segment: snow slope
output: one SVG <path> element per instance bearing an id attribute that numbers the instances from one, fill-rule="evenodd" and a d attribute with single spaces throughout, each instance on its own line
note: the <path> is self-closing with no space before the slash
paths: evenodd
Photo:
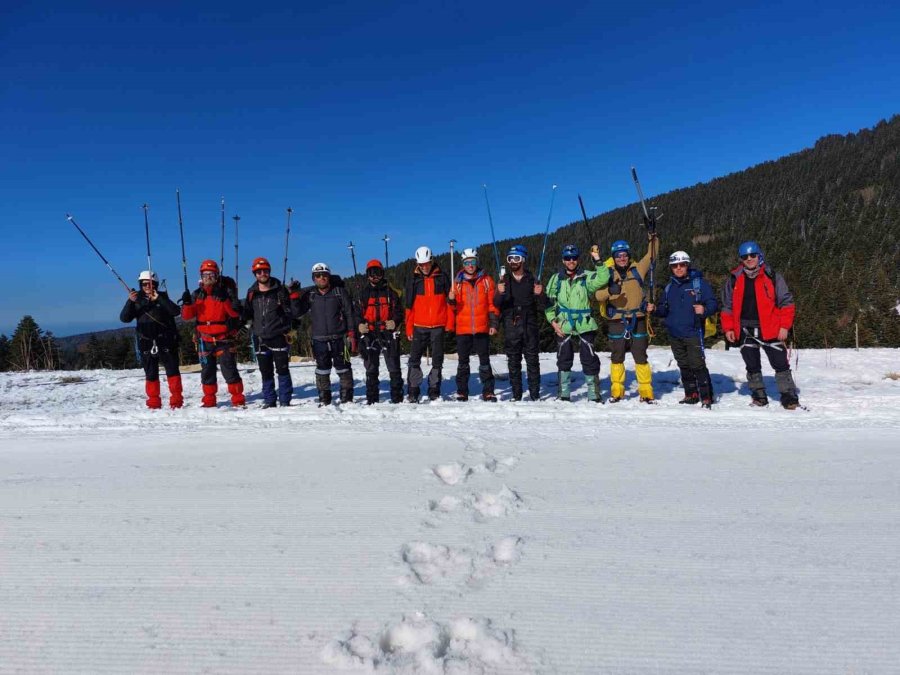
<path id="1" fill-rule="evenodd" d="M 739 354 L 708 351 L 720 402 L 712 412 L 678 405 L 677 371 L 667 349 L 651 349 L 658 406 L 589 404 L 580 376 L 573 404 L 552 401 L 553 356 L 544 356 L 546 401 L 525 402 L 315 407 L 312 366 L 294 366 L 296 404 L 288 409 L 258 410 L 259 373 L 244 373 L 251 403 L 247 410 L 199 409 L 199 375 L 185 375 L 187 409 L 173 412 L 144 410 L 140 371 L 0 375 L 0 672 L 591 673 L 895 672 L 900 659 L 900 442 L 900 381 L 885 377 L 900 370 L 900 350 L 802 351 L 795 374 L 808 411 L 751 410 Z M 445 367 L 445 396 L 453 391 L 454 360 Z M 494 370 L 506 373 L 505 361 L 497 357 Z M 66 374 L 86 381 L 63 384 Z"/>

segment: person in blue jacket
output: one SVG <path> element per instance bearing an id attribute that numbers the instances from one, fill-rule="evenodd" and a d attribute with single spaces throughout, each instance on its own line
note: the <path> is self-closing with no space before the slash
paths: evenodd
<path id="1" fill-rule="evenodd" d="M 672 351 L 680 370 L 685 395 L 680 404 L 696 404 L 700 402 L 706 408 L 712 408 L 713 393 L 710 375 L 706 365 L 703 341 L 705 319 L 718 311 L 718 304 L 710 284 L 704 279 L 701 271 L 690 267 L 691 259 L 685 251 L 676 251 L 669 258 L 669 264 L 672 275 L 655 310 L 657 316 L 664 319 L 669 334 Z"/>

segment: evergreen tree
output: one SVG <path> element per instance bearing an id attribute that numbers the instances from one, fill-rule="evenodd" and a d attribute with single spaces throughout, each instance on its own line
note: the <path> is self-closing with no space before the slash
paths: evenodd
<path id="1" fill-rule="evenodd" d="M 12 336 L 9 346 L 9 370 L 20 371 L 33 370 L 39 368 L 41 352 L 41 330 L 31 315 L 26 315 L 20 321 Z"/>
<path id="2" fill-rule="evenodd" d="M 100 369 L 109 367 L 109 357 L 107 353 L 107 345 L 98 338 L 97 334 L 91 334 L 86 346 L 84 367 L 87 369 Z"/>
<path id="3" fill-rule="evenodd" d="M 0 336 L 0 372 L 4 372 L 9 370 L 10 342 L 9 338 L 4 334 Z"/>

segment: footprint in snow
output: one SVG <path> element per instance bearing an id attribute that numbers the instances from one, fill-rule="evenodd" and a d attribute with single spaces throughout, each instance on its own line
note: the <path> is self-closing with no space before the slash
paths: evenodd
<path id="1" fill-rule="evenodd" d="M 463 463 L 455 462 L 433 466 L 430 472 L 447 485 L 456 485 L 467 480 L 472 475 L 485 472 L 500 475 L 505 474 L 517 464 L 518 459 L 514 457 L 509 457 L 499 460 L 490 456 L 485 462 L 469 466 Z"/>
<path id="2" fill-rule="evenodd" d="M 429 510 L 435 514 L 445 514 L 457 512 L 463 509 L 471 511 L 473 519 L 479 522 L 485 522 L 491 519 L 504 517 L 524 507 L 524 500 L 517 492 L 504 485 L 497 493 L 488 492 L 474 493 L 463 499 L 448 495 L 438 500 L 430 500 L 428 504 Z"/>
<path id="3" fill-rule="evenodd" d="M 478 585 L 497 572 L 521 559 L 523 541 L 520 537 L 510 536 L 499 540 L 482 552 L 478 552 L 465 548 L 456 549 L 443 545 L 418 541 L 407 543 L 402 547 L 401 556 L 410 571 L 410 577 L 402 580 L 404 584 L 411 579 L 421 584 L 430 585 L 444 580 L 471 585 Z"/>

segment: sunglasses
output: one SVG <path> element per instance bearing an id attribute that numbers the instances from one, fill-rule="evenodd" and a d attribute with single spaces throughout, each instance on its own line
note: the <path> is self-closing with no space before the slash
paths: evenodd
<path id="1" fill-rule="evenodd" d="M 270 274 L 270 270 L 262 268 L 263 269 L 258 269 L 254 271 L 255 276 L 256 275 L 268 275 Z"/>
<path id="2" fill-rule="evenodd" d="M 563 259 L 564 262 L 574 262 L 579 260 L 579 256 L 564 256 Z"/>
<path id="3" fill-rule="evenodd" d="M 464 260 L 462 264 L 464 265 L 462 266 L 476 266 L 477 264 L 477 260 L 471 259 L 467 260 Z"/>
<path id="4" fill-rule="evenodd" d="M 741 261 L 742 260 L 746 260 L 756 258 L 758 257 L 758 253 L 749 253 L 740 256 Z"/>
<path id="5" fill-rule="evenodd" d="M 153 282 L 149 281 L 141 281 L 140 284 L 142 287 L 145 286 L 151 286 Z"/>
<path id="6" fill-rule="evenodd" d="M 674 263 L 670 265 L 670 267 L 675 268 L 683 267 L 687 268 L 688 267 L 688 263 L 682 262 L 677 262 L 679 263 Z"/>
<path id="7" fill-rule="evenodd" d="M 330 276 L 330 274 L 325 272 L 317 272 L 312 274 L 313 278 L 326 278 Z"/>
<path id="8" fill-rule="evenodd" d="M 205 272 L 201 273 L 201 278 L 216 278 L 217 276 L 218 275 L 214 272 Z"/>
<path id="9" fill-rule="evenodd" d="M 523 256 L 517 255 L 510 255 L 505 259 L 510 263 L 522 263 L 524 260 Z"/>
<path id="10" fill-rule="evenodd" d="M 382 277 L 384 274 L 384 270 L 377 268 L 372 268 L 367 271 L 367 275 L 371 277 Z"/>

